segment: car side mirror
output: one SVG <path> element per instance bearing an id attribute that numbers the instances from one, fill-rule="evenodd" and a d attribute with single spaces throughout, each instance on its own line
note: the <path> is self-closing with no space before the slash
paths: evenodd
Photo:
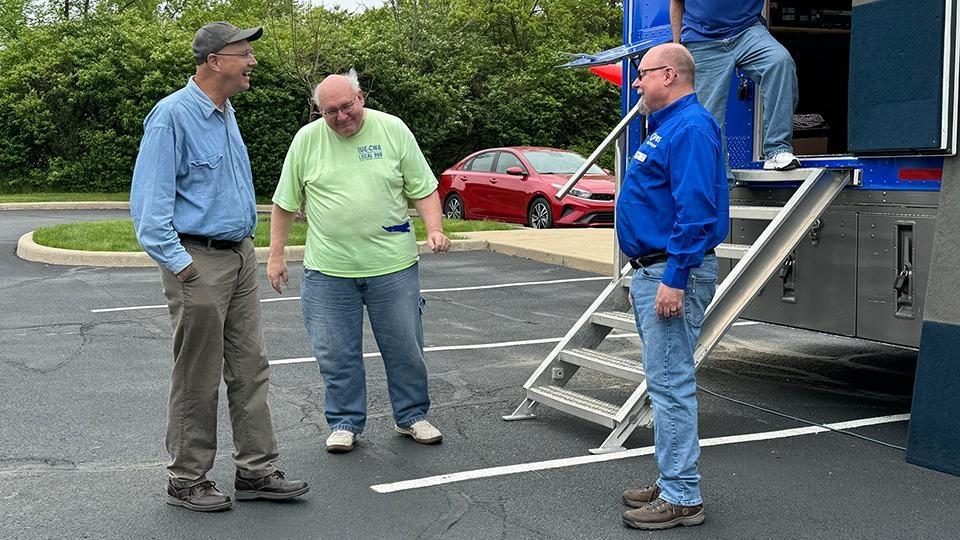
<path id="1" fill-rule="evenodd" d="M 610 169 L 606 168 L 601 169 L 608 175 L 612 175 L 613 174 Z"/>
<path id="2" fill-rule="evenodd" d="M 517 166 L 513 166 L 507 168 L 505 172 L 510 175 L 519 176 L 523 177 L 528 175 L 521 167 Z"/>

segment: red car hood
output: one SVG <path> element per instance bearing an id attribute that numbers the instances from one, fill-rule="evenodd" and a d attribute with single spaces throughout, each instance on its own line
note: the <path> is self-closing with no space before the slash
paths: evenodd
<path id="1" fill-rule="evenodd" d="M 607 176 L 585 176 L 574 186 L 579 189 L 583 189 L 595 193 L 605 193 L 614 194 L 614 182 L 613 177 Z M 541 179 L 553 183 L 564 185 L 570 178 L 573 174 L 547 174 L 541 175 Z"/>

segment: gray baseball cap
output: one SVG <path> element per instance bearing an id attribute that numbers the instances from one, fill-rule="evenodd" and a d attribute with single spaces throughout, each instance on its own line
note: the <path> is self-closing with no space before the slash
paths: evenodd
<path id="1" fill-rule="evenodd" d="M 208 55 L 218 51 L 229 44 L 245 40 L 252 42 L 260 38 L 263 33 L 263 27 L 240 29 L 227 22 L 219 21 L 210 23 L 200 28 L 195 35 L 192 46 L 197 65 L 205 63 Z"/>

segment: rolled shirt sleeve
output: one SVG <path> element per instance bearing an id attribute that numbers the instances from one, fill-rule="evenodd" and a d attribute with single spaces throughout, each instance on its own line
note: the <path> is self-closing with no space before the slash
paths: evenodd
<path id="1" fill-rule="evenodd" d="M 711 239 L 718 226 L 719 217 L 715 178 L 721 151 L 717 141 L 702 128 L 695 126 L 688 126 L 680 130 L 671 142 L 669 160 L 670 164 L 669 171 L 671 190 L 675 201 L 676 219 L 667 242 L 666 251 L 669 256 L 662 280 L 668 287 L 685 289 L 690 271 L 702 263 L 704 254 L 711 246 Z"/>

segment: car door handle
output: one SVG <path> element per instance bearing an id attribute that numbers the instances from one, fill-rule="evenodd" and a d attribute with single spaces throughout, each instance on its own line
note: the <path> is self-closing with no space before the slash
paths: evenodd
<path id="1" fill-rule="evenodd" d="M 496 184 L 498 181 L 495 179 L 491 178 L 490 181 L 492 184 Z"/>

